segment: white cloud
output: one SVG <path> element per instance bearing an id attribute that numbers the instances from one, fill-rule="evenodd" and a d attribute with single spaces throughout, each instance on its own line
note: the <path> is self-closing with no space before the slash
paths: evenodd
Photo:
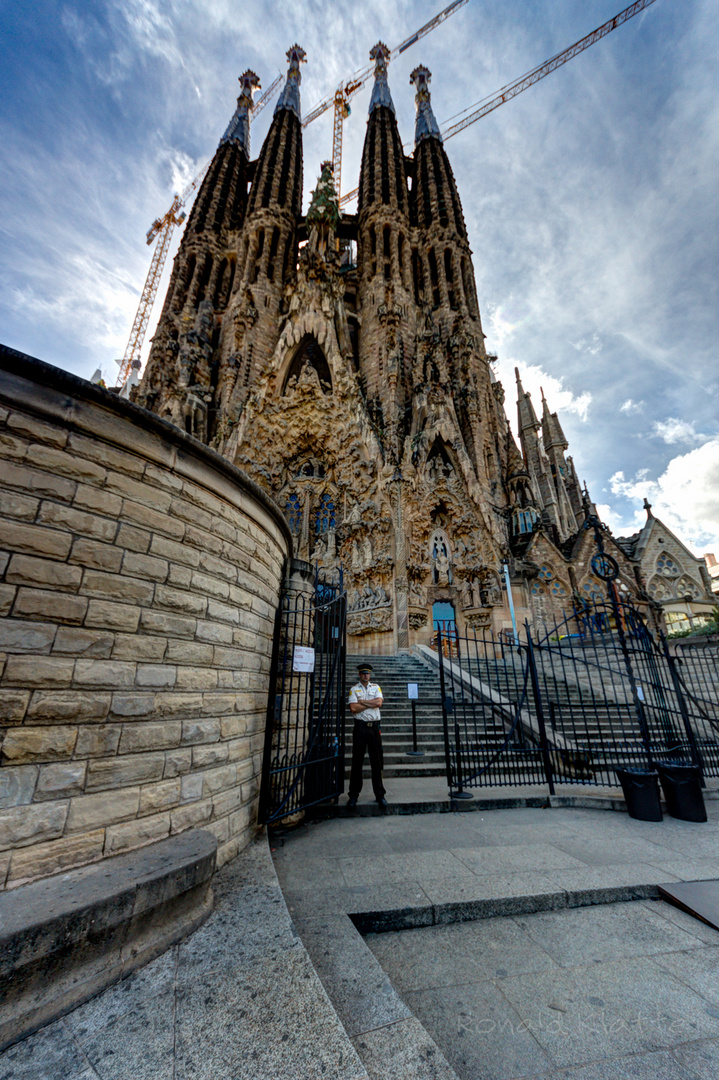
<path id="1" fill-rule="evenodd" d="M 662 421 L 655 421 L 652 426 L 652 431 L 654 435 L 660 438 L 669 445 L 682 442 L 691 443 L 704 442 L 709 437 L 696 432 L 694 421 L 687 421 L 674 417 L 670 417 Z"/>
<path id="2" fill-rule="evenodd" d="M 594 332 L 588 339 L 581 339 L 576 342 L 570 341 L 570 345 L 579 353 L 593 356 L 598 354 L 602 349 L 602 344 L 600 339 L 598 333 Z"/>
<path id="3" fill-rule="evenodd" d="M 592 401 L 592 394 L 586 391 L 577 395 L 565 386 L 563 378 L 552 375 L 537 365 L 531 365 L 500 356 L 495 369 L 498 377 L 504 386 L 507 397 L 507 413 L 513 425 L 516 412 L 509 403 L 515 398 L 515 380 L 514 367 L 518 368 L 524 390 L 530 393 L 536 413 L 541 420 L 542 406 L 541 395 L 543 391 L 551 412 L 558 412 L 562 414 L 575 414 L 583 421 L 587 420 L 589 407 Z"/>
<path id="4" fill-rule="evenodd" d="M 644 409 L 645 401 L 635 401 L 629 398 L 620 406 L 620 413 L 631 414 L 640 412 Z"/>
<path id="5" fill-rule="evenodd" d="M 719 438 L 714 438 L 685 454 L 672 458 L 663 473 L 655 480 L 650 479 L 647 470 L 641 470 L 629 481 L 621 470 L 610 477 L 610 489 L 615 496 L 637 501 L 647 498 L 652 505 L 653 513 L 660 518 L 687 544 L 698 552 L 719 548 Z M 615 506 L 608 511 L 618 522 L 621 517 Z M 621 531 L 628 526 L 621 524 L 616 527 Z"/>

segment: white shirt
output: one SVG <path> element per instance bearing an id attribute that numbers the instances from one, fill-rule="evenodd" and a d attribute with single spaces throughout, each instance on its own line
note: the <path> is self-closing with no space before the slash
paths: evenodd
<path id="1" fill-rule="evenodd" d="M 352 687 L 349 696 L 349 703 L 351 704 L 359 701 L 370 700 L 376 698 L 382 698 L 382 694 L 381 687 L 377 684 L 370 682 L 365 686 L 359 682 Z M 378 706 L 370 709 L 365 709 L 356 714 L 357 717 L 367 722 L 379 722 L 381 718 L 380 709 Z"/>

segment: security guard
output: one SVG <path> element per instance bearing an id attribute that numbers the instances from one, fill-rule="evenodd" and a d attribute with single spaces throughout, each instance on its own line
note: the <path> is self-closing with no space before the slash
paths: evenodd
<path id="1" fill-rule="evenodd" d="M 372 785 L 375 798 L 381 810 L 386 810 L 388 805 L 385 796 L 385 789 L 382 782 L 383 754 L 380 728 L 381 718 L 380 709 L 383 703 L 381 687 L 377 683 L 371 682 L 372 668 L 371 664 L 365 663 L 358 666 L 359 682 L 352 687 L 349 697 L 349 709 L 355 716 L 353 735 L 353 745 L 348 804 L 349 809 L 356 807 L 363 782 L 362 774 L 365 751 L 369 751 Z"/>

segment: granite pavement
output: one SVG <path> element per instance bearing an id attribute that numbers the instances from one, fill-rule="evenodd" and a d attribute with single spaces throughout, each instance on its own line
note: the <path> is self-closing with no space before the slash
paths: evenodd
<path id="1" fill-rule="evenodd" d="M 719 1074 L 719 933 L 656 898 L 659 882 L 719 878 L 719 800 L 708 798 L 708 823 L 634 821 L 621 811 L 617 793 L 499 793 L 452 814 L 444 792 L 404 786 L 393 786 L 391 812 L 380 816 L 367 798 L 357 814 L 317 820 L 263 835 L 215 877 L 216 910 L 199 930 L 144 968 L 0 1055 L 0 1080 L 400 1080 L 510 1080 L 521 1077 L 579 1080 L 652 1077 L 669 1080 L 706 1080 Z"/>

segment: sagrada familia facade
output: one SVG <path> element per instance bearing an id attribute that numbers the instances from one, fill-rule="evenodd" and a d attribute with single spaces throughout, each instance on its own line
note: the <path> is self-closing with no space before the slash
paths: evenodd
<path id="1" fill-rule="evenodd" d="M 148 363 L 134 399 L 214 448 L 252 477 L 281 506 L 294 537 L 296 555 L 328 569 L 342 565 L 348 589 L 348 632 L 351 651 L 390 653 L 428 639 L 435 616 L 451 614 L 460 628 L 499 630 L 510 626 L 508 577 L 518 621 L 545 617 L 606 596 L 606 585 L 594 574 L 595 533 L 585 525 L 596 511 L 579 482 L 558 417 L 543 398 L 540 417 L 517 375 L 519 446 L 505 414 L 505 391 L 493 372 L 484 337 L 462 204 L 430 101 L 430 71 L 419 65 L 410 76 L 416 93 L 415 149 L 405 157 L 387 77 L 388 50 L 381 42 L 371 51 L 375 73 L 362 159 L 357 215 L 341 214 L 330 165 L 324 164 L 306 216 L 302 216 L 303 172 L 300 84 L 305 53 L 297 44 L 288 51 L 289 73 L 258 159 L 249 160 L 249 124 L 257 75 L 244 73 L 237 107 L 209 168 L 186 226 Z M 618 587 L 651 611 L 653 600 L 631 543 L 618 542 L 605 530 L 604 545 L 619 566 Z M 685 587 L 702 591 L 697 575 Z"/>

